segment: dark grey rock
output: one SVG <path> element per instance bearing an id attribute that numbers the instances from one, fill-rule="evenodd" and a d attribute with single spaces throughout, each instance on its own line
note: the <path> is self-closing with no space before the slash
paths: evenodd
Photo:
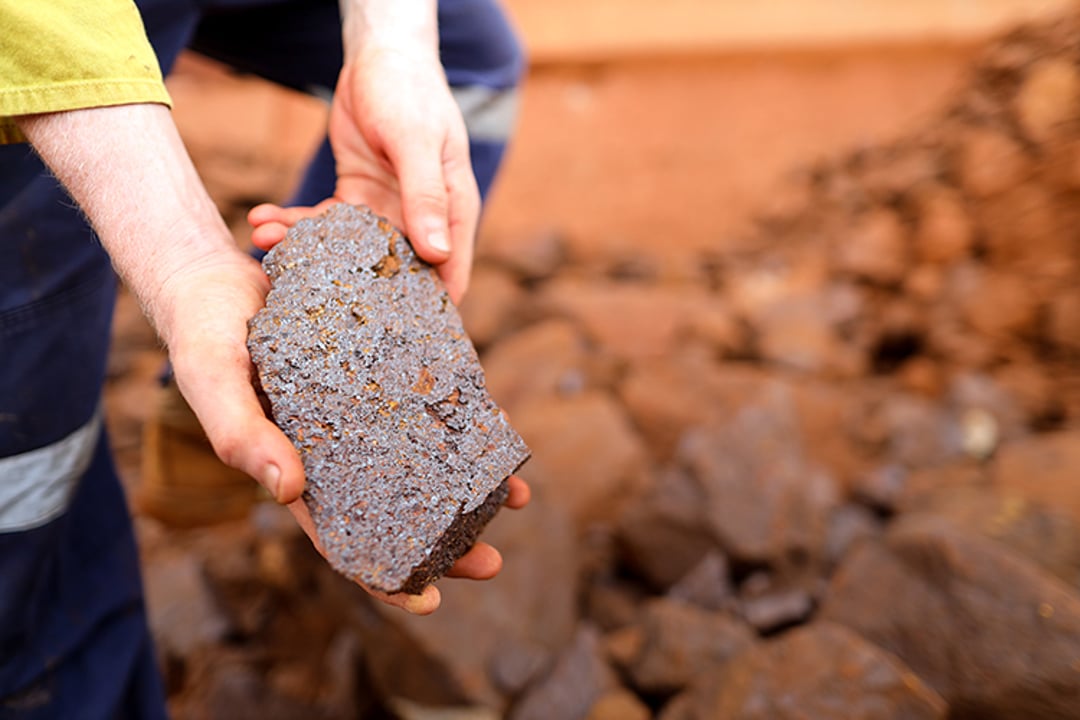
<path id="1" fill-rule="evenodd" d="M 595 703 L 618 685 L 614 672 L 607 664 L 603 654 L 598 631 L 587 625 L 582 625 L 578 630 L 571 645 L 560 655 L 551 671 L 546 677 L 529 689 L 508 715 L 509 720 L 547 720 L 554 718 L 569 720 L 584 720 Z"/>
<path id="2" fill-rule="evenodd" d="M 628 673 L 635 687 L 642 691 L 652 693 L 669 693 L 678 691 L 689 685 L 698 674 L 722 664 L 755 642 L 755 634 L 745 623 L 730 614 L 709 612 L 693 606 L 667 599 L 656 599 L 646 605 L 641 622 L 642 635 L 636 658 L 632 658 L 627 667 Z"/>
<path id="3" fill-rule="evenodd" d="M 487 393 L 484 376 L 458 314 L 432 268 L 418 259 L 403 236 L 367 209 L 338 204 L 316 219 L 299 221 L 262 261 L 272 284 L 266 307 L 251 320 L 248 346 L 276 421 L 300 451 L 308 481 L 304 497 L 331 565 L 347 576 L 378 590 L 416 592 L 445 572 L 469 547 L 506 497 L 505 479 L 528 458 L 528 449 Z"/>

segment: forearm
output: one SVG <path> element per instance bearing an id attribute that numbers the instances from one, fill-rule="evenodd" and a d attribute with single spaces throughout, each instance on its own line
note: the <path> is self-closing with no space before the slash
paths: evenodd
<path id="1" fill-rule="evenodd" d="M 167 290 L 171 279 L 180 269 L 236 249 L 229 232 L 192 165 L 167 108 L 156 104 L 134 104 L 23 117 L 18 121 L 22 131 L 89 218 L 122 277 L 143 304 L 146 311 L 166 340 L 171 322 Z"/>
<path id="2" fill-rule="evenodd" d="M 367 51 L 376 52 L 397 49 L 429 51 L 436 60 L 438 58 L 437 0 L 340 0 L 342 16 L 345 59 L 347 63 Z"/>

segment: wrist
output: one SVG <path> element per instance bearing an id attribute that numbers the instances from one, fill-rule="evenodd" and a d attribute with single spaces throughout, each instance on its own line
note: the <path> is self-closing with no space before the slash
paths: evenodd
<path id="1" fill-rule="evenodd" d="M 236 297 L 264 297 L 269 288 L 269 283 L 258 262 L 233 246 L 205 252 L 192 253 L 165 275 L 161 275 L 159 285 L 141 295 L 147 301 L 144 309 L 173 357 L 183 355 L 188 348 L 201 346 L 214 341 L 214 337 L 203 337 L 209 329 L 216 327 L 217 316 L 238 310 Z M 257 307 L 245 310 L 249 315 L 254 313 Z M 214 297 L 215 292 L 222 296 Z"/>
<path id="2" fill-rule="evenodd" d="M 438 60 L 438 44 L 437 5 L 435 0 L 340 0 L 341 8 L 344 54 L 346 63 L 354 62 L 370 54 L 391 51 L 413 55 L 422 54 Z"/>

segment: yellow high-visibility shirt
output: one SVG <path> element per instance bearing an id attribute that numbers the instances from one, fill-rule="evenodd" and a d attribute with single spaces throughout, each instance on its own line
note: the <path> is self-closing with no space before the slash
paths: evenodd
<path id="1" fill-rule="evenodd" d="M 150 102 L 171 105 L 154 52 L 147 38 L 139 13 L 132 0 L 0 0 L 0 143 L 21 142 L 25 139 L 12 120 L 16 116 L 113 105 Z"/>

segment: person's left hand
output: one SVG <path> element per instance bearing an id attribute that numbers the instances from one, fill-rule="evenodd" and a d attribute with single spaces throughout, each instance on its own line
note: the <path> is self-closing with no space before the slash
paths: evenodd
<path id="1" fill-rule="evenodd" d="M 481 201 L 470 163 L 467 133 L 461 113 L 450 92 L 436 52 L 422 47 L 363 51 L 342 68 L 330 114 L 329 135 L 336 162 L 338 179 L 334 196 L 313 207 L 284 208 L 271 204 L 258 205 L 247 216 L 254 228 L 253 243 L 267 250 L 283 238 L 287 228 L 303 217 L 314 216 L 334 202 L 365 204 L 403 230 L 420 257 L 436 266 L 455 304 L 467 289 Z"/>
<path id="2" fill-rule="evenodd" d="M 248 318 L 264 305 L 269 283 L 256 262 L 237 250 L 215 254 L 178 270 L 159 289 L 159 327 L 168 342 L 178 385 L 199 419 L 220 459 L 259 480 L 278 503 L 285 504 L 319 551 L 325 555 L 308 508 L 301 497 L 305 482 L 301 459 L 288 439 L 264 413 L 251 379 L 253 370 L 245 345 Z M 493 578 L 501 570 L 502 560 L 497 550 L 486 542 L 478 542 L 447 572 L 448 577 L 481 580 Z M 364 586 L 365 591 L 386 603 L 416 614 L 428 614 L 439 608 L 440 592 L 431 584 L 420 595 L 386 594 Z M 516 510 L 529 502 L 530 488 L 515 475 L 509 479 L 510 492 L 505 505 Z"/>

